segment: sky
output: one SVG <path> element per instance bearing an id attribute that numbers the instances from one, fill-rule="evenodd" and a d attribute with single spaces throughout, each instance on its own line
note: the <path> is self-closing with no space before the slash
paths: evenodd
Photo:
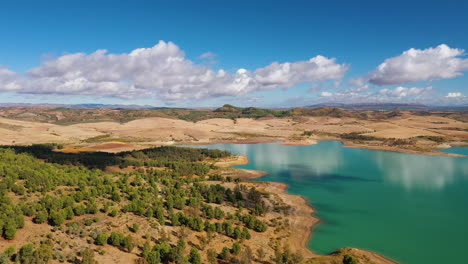
<path id="1" fill-rule="evenodd" d="M 0 103 L 64 103 L 69 104 L 92 103 L 190 107 L 215 107 L 227 103 L 242 106 L 277 107 L 303 106 L 324 103 L 419 103 L 431 105 L 468 105 L 468 1 L 333 1 L 262 1 L 176 1 L 87 1 L 10 1 L 0 0 Z"/>

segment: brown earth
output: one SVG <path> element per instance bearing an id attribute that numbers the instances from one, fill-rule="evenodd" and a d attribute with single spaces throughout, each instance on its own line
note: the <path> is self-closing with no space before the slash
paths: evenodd
<path id="1" fill-rule="evenodd" d="M 346 140 L 345 143 L 354 146 L 425 154 L 450 155 L 435 151 L 441 144 L 424 138 L 437 137 L 443 138 L 444 143 L 459 142 L 467 145 L 468 135 L 468 123 L 445 117 L 432 115 L 426 116 L 419 116 L 403 111 L 399 115 L 385 119 L 374 119 L 368 120 L 350 117 L 309 116 L 253 119 L 249 118 L 230 119 L 216 118 L 193 122 L 170 118 L 158 117 L 143 118 L 124 123 L 108 121 L 91 123 L 82 123 L 64 126 L 60 125 L 0 118 L 0 144 L 7 145 L 25 145 L 41 143 L 62 143 L 70 147 L 63 150 L 68 152 L 87 151 L 96 151 L 117 152 L 162 145 L 189 144 L 237 143 L 249 144 L 281 141 L 288 145 L 302 145 L 315 144 L 318 139 L 339 139 L 344 133 L 359 133 L 363 135 L 377 138 L 376 142 L 353 140 Z M 416 143 L 412 146 L 390 146 L 384 145 L 383 141 L 390 138 L 401 139 L 415 139 Z"/>

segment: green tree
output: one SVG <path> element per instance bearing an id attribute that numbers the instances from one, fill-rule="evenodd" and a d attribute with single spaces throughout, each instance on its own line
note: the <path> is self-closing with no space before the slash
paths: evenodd
<path id="1" fill-rule="evenodd" d="M 118 214 L 117 210 L 113 209 L 108 213 L 108 216 L 114 217 L 117 216 L 117 212 Z"/>
<path id="2" fill-rule="evenodd" d="M 124 236 L 122 234 L 114 232 L 112 232 L 108 239 L 108 244 L 116 247 L 120 246 L 124 239 Z"/>
<path id="3" fill-rule="evenodd" d="M 6 222 L 4 227 L 3 230 L 3 237 L 8 240 L 13 240 L 16 234 L 16 226 L 14 222 L 10 220 Z"/>
<path id="4" fill-rule="evenodd" d="M 63 210 L 63 214 L 66 220 L 71 220 L 75 215 L 72 207 L 69 206 L 67 207 Z"/>
<path id="5" fill-rule="evenodd" d="M 151 264 L 157 264 L 161 263 L 161 255 L 159 251 L 155 250 L 154 250 L 150 252 L 149 252 L 147 257 L 146 258 L 147 262 Z"/>
<path id="6" fill-rule="evenodd" d="M 53 226 L 58 226 L 64 223 L 65 219 L 62 213 L 61 212 L 53 211 L 52 211 L 49 216 L 49 224 Z"/>
<path id="7" fill-rule="evenodd" d="M 121 243 L 121 246 L 125 248 L 128 251 L 126 252 L 131 252 L 134 248 L 135 247 L 133 239 L 131 236 L 126 236 Z"/>
<path id="8" fill-rule="evenodd" d="M 189 256 L 189 262 L 193 264 L 201 264 L 201 256 L 199 252 L 196 248 L 191 248 Z"/>
<path id="9" fill-rule="evenodd" d="M 40 211 L 39 211 L 33 219 L 33 222 L 37 224 L 41 224 L 48 220 L 48 214 L 46 210 L 42 210 Z"/>
<path id="10" fill-rule="evenodd" d="M 8 247 L 4 252 L 4 256 L 5 255 L 10 258 L 11 257 L 16 253 L 15 247 L 14 246 L 10 246 L 12 247 Z"/>
<path id="11" fill-rule="evenodd" d="M 96 238 L 95 243 L 97 245 L 103 245 L 107 244 L 108 237 L 107 233 L 103 232 L 102 232 L 98 234 Z"/>
<path id="12" fill-rule="evenodd" d="M 76 216 L 80 216 L 85 214 L 86 212 L 86 207 L 82 205 L 78 205 L 74 207 L 73 206 L 74 213 Z"/>
<path id="13" fill-rule="evenodd" d="M 120 202 L 121 200 L 119 193 L 117 191 L 113 191 L 111 195 L 111 199 L 116 202 Z"/>
<path id="14" fill-rule="evenodd" d="M 9 257 L 5 254 L 0 254 L 0 264 L 10 264 L 10 257 Z"/>
<path id="15" fill-rule="evenodd" d="M 251 235 L 249 231 L 245 226 L 242 230 L 242 236 L 241 234 L 242 239 L 246 239 L 247 240 L 251 239 Z"/>
<path id="16" fill-rule="evenodd" d="M 232 250 L 231 248 L 231 253 L 235 255 L 238 255 L 240 253 L 241 249 L 241 247 L 239 243 L 235 242 L 233 245 Z"/>
<path id="17" fill-rule="evenodd" d="M 53 259 L 53 250 L 52 245 L 50 241 L 48 241 L 46 242 L 41 244 L 37 250 L 35 251 L 33 255 L 34 263 L 40 264 L 49 262 L 49 260 Z"/>
<path id="18" fill-rule="evenodd" d="M 81 264 L 95 264 L 99 263 L 95 260 L 94 251 L 92 249 L 86 248 L 82 253 L 82 257 Z"/>
<path id="19" fill-rule="evenodd" d="M 27 245 L 23 245 L 20 249 L 17 256 L 17 259 L 21 264 L 26 263 L 31 263 L 33 259 L 34 249 L 34 248 L 33 244 L 25 244 Z"/>
<path id="20" fill-rule="evenodd" d="M 138 232 L 139 228 L 139 224 L 138 223 L 134 223 L 130 229 L 130 231 L 135 233 Z"/>
<path id="21" fill-rule="evenodd" d="M 226 247 L 224 247 L 219 255 L 219 257 L 223 260 L 228 260 L 230 256 L 230 249 Z"/>
<path id="22" fill-rule="evenodd" d="M 344 255 L 343 260 L 343 264 L 359 264 L 358 260 L 354 257 L 350 255 Z"/>

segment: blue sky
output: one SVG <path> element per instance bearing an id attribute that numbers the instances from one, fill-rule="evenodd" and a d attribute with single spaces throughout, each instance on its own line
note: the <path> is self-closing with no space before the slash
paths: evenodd
<path id="1" fill-rule="evenodd" d="M 297 106 L 327 102 L 415 102 L 431 104 L 466 104 L 468 92 L 468 60 L 464 50 L 468 49 L 468 1 L 231 1 L 66 1 L 17 1 L 2 1 L 0 16 L 0 69 L 0 102 L 57 103 L 113 103 L 188 106 L 216 106 L 224 104 L 271 106 Z M 135 58 L 130 53 L 139 48 L 147 48 Z M 95 55 L 96 50 L 108 50 L 102 55 Z M 112 58 L 113 54 L 121 54 L 120 58 Z M 169 64 L 161 62 L 167 60 L 174 61 Z"/>

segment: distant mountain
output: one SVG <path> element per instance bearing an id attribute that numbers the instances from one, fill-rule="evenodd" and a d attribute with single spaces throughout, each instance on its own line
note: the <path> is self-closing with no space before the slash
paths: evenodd
<path id="1" fill-rule="evenodd" d="M 140 105 L 132 104 L 128 105 L 120 104 L 51 104 L 46 103 L 42 104 L 18 103 L 0 103 L 0 108 L 7 108 L 20 107 L 31 108 L 35 107 L 54 108 L 88 109 L 205 109 L 214 110 L 214 112 L 231 112 L 236 113 L 245 112 L 262 112 L 272 110 L 291 110 L 295 107 L 283 108 L 263 108 L 249 107 L 243 108 L 227 104 L 215 109 L 206 107 L 202 108 L 192 107 L 159 107 L 148 105 Z M 418 111 L 445 111 L 468 112 L 468 105 L 448 106 L 430 106 L 422 104 L 410 104 L 388 103 L 362 103 L 354 104 L 332 103 L 323 103 L 301 107 L 306 109 L 329 108 L 339 108 L 349 110 L 368 110 L 387 111 L 395 109 Z"/>
<path id="2" fill-rule="evenodd" d="M 430 109 L 432 111 L 449 111 L 464 112 L 468 112 L 468 105 L 463 105 L 459 106 L 431 106 Z"/>

